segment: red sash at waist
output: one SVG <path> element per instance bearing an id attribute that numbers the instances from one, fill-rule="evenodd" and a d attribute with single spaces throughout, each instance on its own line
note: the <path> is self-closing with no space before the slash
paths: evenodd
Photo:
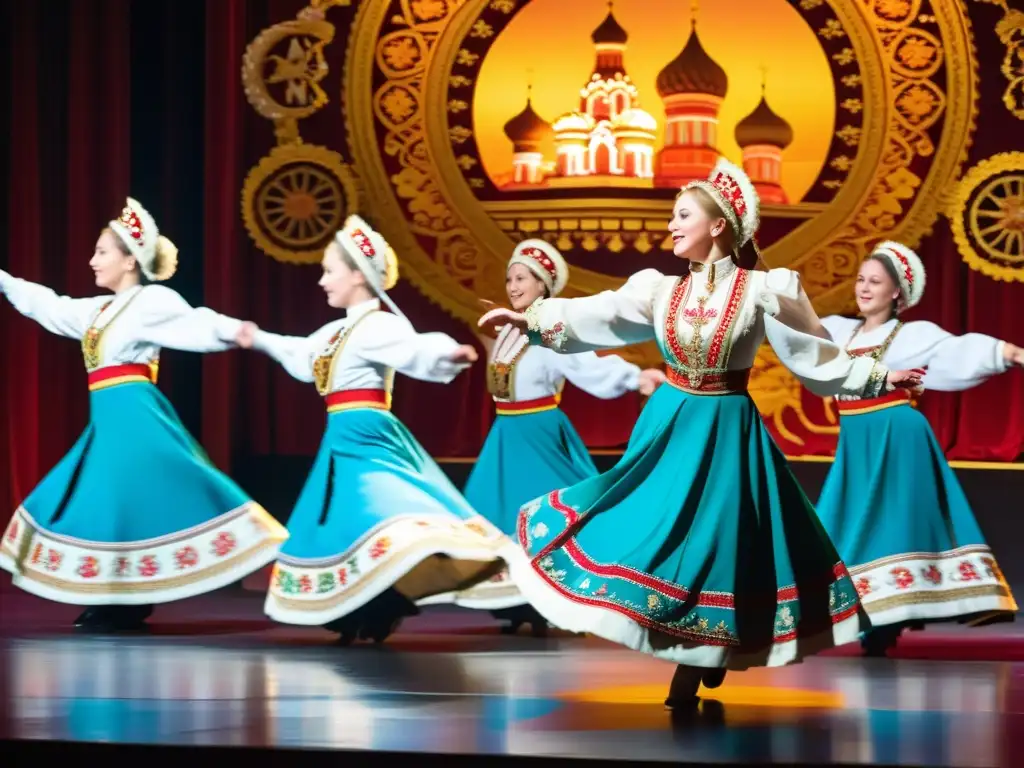
<path id="1" fill-rule="evenodd" d="M 88 384 L 90 392 L 127 383 L 156 383 L 155 366 L 148 364 L 124 364 L 99 368 L 88 373 Z"/>
<path id="2" fill-rule="evenodd" d="M 391 400 L 389 393 L 382 389 L 353 389 L 334 392 L 325 396 L 326 409 L 329 414 L 345 410 L 364 408 L 383 410 L 390 410 Z"/>
<path id="3" fill-rule="evenodd" d="M 529 414 L 552 410 L 558 408 L 560 400 L 558 394 L 530 400 L 514 402 L 496 402 L 496 414 L 501 415 L 512 416 Z"/>
<path id="4" fill-rule="evenodd" d="M 855 400 L 836 400 L 836 406 L 840 415 L 847 416 L 869 413 L 888 408 L 908 404 L 913 405 L 913 395 L 910 390 L 900 389 L 889 393 L 880 397 Z"/>
<path id="5" fill-rule="evenodd" d="M 667 382 L 677 388 L 692 394 L 703 394 L 714 395 L 739 393 L 747 391 L 751 369 L 707 372 L 697 381 L 687 373 L 678 370 L 670 366 L 666 372 Z"/>

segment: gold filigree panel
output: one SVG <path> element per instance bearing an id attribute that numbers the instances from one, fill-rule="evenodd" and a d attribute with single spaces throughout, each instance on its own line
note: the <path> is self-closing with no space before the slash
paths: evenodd
<path id="1" fill-rule="evenodd" d="M 340 154 L 325 147 L 303 143 L 298 124 L 330 103 L 321 83 L 329 71 L 324 49 L 334 40 L 335 28 L 324 16 L 328 7 L 348 5 L 350 0 L 314 0 L 292 20 L 282 22 L 262 31 L 249 45 L 243 57 L 242 80 L 247 98 L 257 113 L 274 123 L 277 145 L 251 169 L 244 182 L 241 198 L 242 216 L 251 240 L 265 253 L 278 260 L 293 263 L 319 263 L 323 251 L 350 211 L 357 209 L 359 200 L 357 178 Z"/>
<path id="2" fill-rule="evenodd" d="M 365 180 L 367 206 L 402 256 L 406 274 L 424 295 L 473 327 L 480 313 L 480 298 L 501 302 L 505 264 L 516 238 L 531 227 L 563 246 L 644 249 L 660 248 L 664 232 L 657 225 L 659 205 L 665 206 L 661 222 L 667 221 L 668 205 L 635 197 L 604 201 L 616 210 L 596 211 L 568 200 L 552 204 L 549 216 L 524 220 L 512 202 L 480 202 L 479 191 L 486 182 L 470 146 L 473 82 L 487 40 L 501 32 L 500 16 L 511 16 L 526 0 L 405 0 L 360 5 L 346 63 L 343 98 L 351 145 Z M 916 246 L 931 229 L 966 158 L 977 115 L 977 64 L 969 19 L 962 4 L 924 0 L 790 0 L 804 12 L 830 13 L 819 36 L 842 46 L 831 55 L 840 109 L 858 119 L 836 130 L 845 150 L 827 164 L 835 175 L 833 201 L 809 212 L 805 220 L 764 251 L 768 264 L 798 269 L 820 315 L 840 313 L 851 309 L 853 284 L 860 262 L 878 240 L 891 238 Z M 816 425 L 804 414 L 798 386 L 767 351 L 761 354 L 755 396 L 772 414 L 794 411 L 806 431 L 835 429 L 832 424 Z M 623 279 L 576 266 L 565 295 L 589 294 L 619 286 Z M 643 364 L 661 362 L 654 344 L 627 353 Z"/>
<path id="3" fill-rule="evenodd" d="M 1012 115 L 1024 121 L 1024 10 L 1017 8 L 1011 9 L 1007 0 L 975 0 L 975 2 L 997 6 L 1003 10 L 1004 14 L 994 27 L 995 34 L 1006 49 L 1000 68 L 1001 73 L 1008 82 L 1003 95 L 1003 102 Z"/>
<path id="4" fill-rule="evenodd" d="M 473 73 L 480 60 L 471 43 L 496 34 L 494 14 L 512 14 L 519 4 L 510 0 L 405 0 L 401 2 L 363 4 L 357 15 L 346 68 L 343 96 L 353 149 L 365 178 L 367 201 L 388 237 L 399 247 L 412 279 L 427 296 L 469 324 L 479 315 L 479 297 L 501 301 L 503 267 L 514 242 L 498 217 L 476 198 L 472 181 L 479 160 L 461 148 L 466 139 L 465 126 L 452 124 L 469 109 Z M 798 268 L 820 313 L 826 314 L 847 309 L 858 264 L 876 240 L 892 237 L 914 245 L 930 230 L 943 201 L 942 191 L 956 181 L 970 139 L 976 112 L 976 66 L 968 19 L 960 5 L 919 0 L 834 0 L 828 4 L 839 24 L 823 28 L 847 41 L 842 53 L 834 57 L 837 82 L 844 81 L 844 66 L 857 74 L 843 85 L 858 93 L 843 100 L 863 117 L 862 128 L 846 133 L 853 155 L 844 165 L 845 177 L 833 202 L 765 251 L 767 263 Z M 616 287 L 622 280 L 578 267 L 573 270 L 568 296 Z M 637 216 L 619 216 L 623 237 L 643 238 L 643 247 L 661 245 L 660 233 L 649 230 L 645 210 Z M 594 216 L 595 231 L 606 217 Z M 638 204 L 617 200 L 625 210 Z M 825 3 L 793 2 L 818 8 Z M 946 99 L 949 92 L 963 94 L 955 100 Z"/>
<path id="5" fill-rule="evenodd" d="M 996 280 L 1024 282 L 1024 152 L 1000 153 L 979 163 L 968 172 L 956 187 L 948 213 L 955 242 L 965 262 L 972 268 Z"/>
<path id="6" fill-rule="evenodd" d="M 299 143 L 277 146 L 251 170 L 244 183 L 242 194 L 242 211 L 244 223 L 251 238 L 264 253 L 280 261 L 305 264 L 320 262 L 324 249 L 343 224 L 348 213 L 358 206 L 357 181 L 339 154 L 319 146 Z"/>

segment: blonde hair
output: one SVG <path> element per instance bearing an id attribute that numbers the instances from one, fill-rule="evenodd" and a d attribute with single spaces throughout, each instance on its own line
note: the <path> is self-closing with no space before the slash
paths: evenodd
<path id="1" fill-rule="evenodd" d="M 159 282 L 166 281 L 175 274 L 178 263 L 178 249 L 169 239 L 161 235 L 157 239 L 153 267 L 153 280 Z M 105 227 L 102 231 L 111 235 L 123 255 L 136 257 L 136 268 L 139 272 L 141 277 L 145 280 L 146 276 L 143 272 L 137 256 L 131 250 L 119 234 L 109 227 Z"/>
<path id="2" fill-rule="evenodd" d="M 707 216 L 713 219 L 722 218 L 726 223 L 726 227 L 721 236 L 723 246 L 727 253 L 731 254 L 733 259 L 739 267 L 746 269 L 767 271 L 767 266 L 762 259 L 756 244 L 753 235 L 746 245 L 741 248 L 735 247 L 739 235 L 733 229 L 714 197 L 703 188 L 696 186 L 682 189 L 676 199 L 688 192 L 692 194 L 698 205 Z"/>
<path id="3" fill-rule="evenodd" d="M 157 238 L 154 261 L 152 267 L 153 279 L 160 282 L 168 280 L 175 274 L 178 264 L 178 248 L 167 238 L 161 235 Z"/>

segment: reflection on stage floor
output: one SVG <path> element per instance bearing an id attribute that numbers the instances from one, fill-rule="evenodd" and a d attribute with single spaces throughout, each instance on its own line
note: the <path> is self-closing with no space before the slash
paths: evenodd
<path id="1" fill-rule="evenodd" d="M 1024 665 L 1008 662 L 933 661 L 821 657 L 793 667 L 731 674 L 693 716 L 673 719 L 661 707 L 672 666 L 589 638 L 562 636 L 545 639 L 501 636 L 487 618 L 436 609 L 418 618 L 385 646 L 337 647 L 319 630 L 242 626 L 236 631 L 162 631 L 159 623 L 150 636 L 113 638 L 51 633 L 0 637 L 0 734 L 5 738 L 192 745 L 329 748 L 493 755 L 560 755 L 588 759 L 744 763 L 752 761 L 963 766 L 1010 765 L 1011 754 L 1024 754 Z"/>

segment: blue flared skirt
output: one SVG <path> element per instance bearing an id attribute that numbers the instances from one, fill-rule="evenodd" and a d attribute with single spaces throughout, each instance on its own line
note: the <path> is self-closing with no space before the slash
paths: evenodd
<path id="1" fill-rule="evenodd" d="M 561 410 L 554 407 L 540 412 L 508 415 L 498 413 L 465 488 L 466 497 L 470 504 L 505 534 L 513 536 L 520 507 L 527 502 L 554 489 L 578 482 L 598 473 L 585 446 L 569 420 Z M 527 602 L 505 569 L 487 581 L 461 592 L 437 596 L 421 601 L 421 605 L 447 603 L 469 608 L 495 610 L 523 605 Z"/>
<path id="2" fill-rule="evenodd" d="M 621 460 L 608 471 L 530 502 L 519 513 L 517 535 L 526 557 L 512 562 L 512 576 L 530 603 L 554 625 L 573 632 L 588 632 L 653 655 L 690 666 L 740 668 L 789 664 L 809 654 L 857 639 L 865 620 L 849 575 L 777 446 L 766 431 L 752 400 L 746 394 L 694 395 L 669 385 L 660 387 L 645 406 Z"/>
<path id="3" fill-rule="evenodd" d="M 287 535 L 284 528 L 230 479 L 214 467 L 180 421 L 172 406 L 153 384 L 130 381 L 90 392 L 90 422 L 74 446 L 34 489 L 13 515 L 0 544 L 0 565 L 12 573 L 15 586 L 53 601 L 82 605 L 155 604 L 195 596 L 233 583 L 272 562 Z"/>
<path id="4" fill-rule="evenodd" d="M 560 409 L 553 408 L 542 412 L 519 415 L 497 415 L 465 487 L 466 498 L 470 505 L 507 535 L 514 535 L 520 506 L 555 489 L 574 484 L 598 473 L 585 446 L 570 421 Z"/>
<path id="5" fill-rule="evenodd" d="M 321 626 L 348 615 L 392 587 L 414 602 L 424 597 L 464 589 L 489 578 L 503 568 L 502 551 L 514 550 L 514 544 L 489 522 L 477 514 L 401 422 L 388 411 L 374 408 L 357 408 L 330 413 L 317 457 L 287 525 L 289 537 L 275 566 L 266 603 L 266 614 L 283 623 Z"/>
<path id="6" fill-rule="evenodd" d="M 835 461 L 824 485 L 817 506 L 818 515 L 848 566 L 863 605 L 875 627 L 906 622 L 985 618 L 991 615 L 1016 613 L 1017 604 L 987 544 L 960 485 L 924 416 L 907 403 L 843 414 Z"/>

